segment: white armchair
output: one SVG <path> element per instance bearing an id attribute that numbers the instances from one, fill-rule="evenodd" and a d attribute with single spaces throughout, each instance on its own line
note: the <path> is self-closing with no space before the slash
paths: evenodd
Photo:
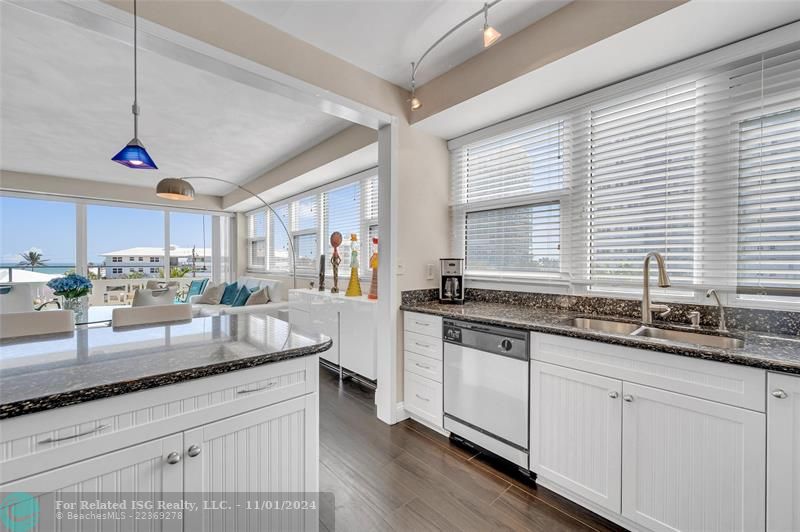
<path id="1" fill-rule="evenodd" d="M 75 327 L 74 315 L 71 310 L 60 310 L 56 311 L 42 311 L 16 312 L 4 314 L 0 320 L 0 339 L 13 338 L 28 336 L 73 332 Z"/>
<path id="2" fill-rule="evenodd" d="M 134 295 L 131 307 L 138 307 L 160 305 L 172 305 L 175 301 L 177 288 L 173 286 L 168 288 L 156 289 L 137 289 Z"/>

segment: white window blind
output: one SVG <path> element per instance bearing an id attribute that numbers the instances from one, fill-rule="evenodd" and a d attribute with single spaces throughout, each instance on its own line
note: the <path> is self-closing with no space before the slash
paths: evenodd
<path id="1" fill-rule="evenodd" d="M 328 260 L 331 254 L 330 234 L 336 230 L 343 234 L 343 243 L 339 251 L 342 258 L 341 270 L 349 269 L 350 255 L 350 233 L 356 234 L 361 245 L 360 266 L 366 276 L 370 238 L 378 236 L 379 198 L 378 177 L 371 172 L 365 177 L 357 176 L 301 194 L 295 197 L 272 204 L 272 208 L 277 212 L 290 232 L 296 255 L 298 273 L 312 274 L 318 271 L 320 253 L 325 253 Z M 248 269 L 255 271 L 288 272 L 291 263 L 288 239 L 276 216 L 262 209 L 247 214 Z"/>
<path id="2" fill-rule="evenodd" d="M 357 181 L 328 191 L 323 194 L 323 200 L 325 216 L 324 233 L 328 239 L 333 232 L 337 231 L 342 234 L 342 243 L 338 250 L 341 257 L 340 270 L 344 271 L 350 268 L 351 249 L 350 234 L 357 234 L 360 243 L 361 240 L 362 185 Z"/>
<path id="3" fill-rule="evenodd" d="M 800 51 L 789 49 L 766 55 L 762 60 L 738 69 L 731 78 L 737 105 L 738 133 L 738 194 L 737 289 L 738 293 L 785 296 L 800 296 Z"/>
<path id="4" fill-rule="evenodd" d="M 641 283 L 642 258 L 650 251 L 660 251 L 667 260 L 673 283 L 692 284 L 694 272 L 694 226 L 693 221 L 695 185 L 694 174 L 695 109 L 696 105 L 694 83 L 654 90 L 589 110 L 589 163 L 587 208 L 588 214 L 585 245 L 588 249 L 588 272 L 576 271 L 578 277 L 587 277 L 592 285 L 612 285 Z"/>
<path id="5" fill-rule="evenodd" d="M 464 255 L 467 273 L 479 275 L 503 274 L 525 276 L 551 276 L 560 272 L 560 247 L 561 213 L 560 196 L 563 192 L 566 161 L 564 152 L 567 125 L 561 120 L 555 120 L 503 136 L 471 144 L 453 152 L 451 161 L 453 178 L 451 196 L 457 256 Z"/>
<path id="6" fill-rule="evenodd" d="M 466 256 L 467 275 L 534 277 L 560 272 L 577 290 L 622 291 L 640 290 L 642 261 L 648 251 L 659 251 L 665 256 L 674 292 L 694 294 L 713 287 L 733 293 L 800 297 L 800 41 L 753 56 L 742 44 L 738 59 L 708 60 L 708 68 L 694 58 L 692 69 L 671 67 L 674 77 L 656 72 L 635 79 L 576 98 L 450 142 L 452 161 L 452 193 L 453 254 Z"/>
<path id="7" fill-rule="evenodd" d="M 558 274 L 560 265 L 559 245 L 560 241 L 560 207 L 558 202 L 552 203 L 527 205 L 480 211 L 466 212 L 465 254 L 467 271 L 477 274 L 496 272 Z"/>

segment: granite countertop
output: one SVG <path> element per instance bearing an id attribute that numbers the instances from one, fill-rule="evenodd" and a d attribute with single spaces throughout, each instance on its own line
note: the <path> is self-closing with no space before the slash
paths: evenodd
<path id="1" fill-rule="evenodd" d="M 443 304 L 436 302 L 421 302 L 401 305 L 400 310 L 410 311 L 479 323 L 517 328 L 532 331 L 572 337 L 649 350 L 748 366 L 789 373 L 800 374 L 800 337 L 752 331 L 730 330 L 729 334 L 743 339 L 745 343 L 743 348 L 725 349 L 701 346 L 658 339 L 593 331 L 578 328 L 565 324 L 569 319 L 580 316 L 630 322 L 635 320 L 575 312 L 561 309 L 543 308 L 503 303 L 467 302 L 463 305 Z M 658 328 L 676 329 L 715 334 L 714 330 L 705 328 L 699 330 L 667 324 L 655 323 Z"/>
<path id="2" fill-rule="evenodd" d="M 175 324 L 119 329 L 108 327 L 80 327 L 68 334 L 0 340 L 0 419 L 26 414 L 180 382 L 318 353 L 329 349 L 333 342 L 326 336 L 300 331 L 285 322 L 266 315 L 244 314 L 216 317 L 201 317 Z"/>

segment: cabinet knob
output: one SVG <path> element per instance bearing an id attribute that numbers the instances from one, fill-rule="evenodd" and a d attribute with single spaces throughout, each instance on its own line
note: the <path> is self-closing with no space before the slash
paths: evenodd
<path id="1" fill-rule="evenodd" d="M 166 459 L 169 464 L 174 464 L 172 465 L 179 463 L 181 459 L 181 456 L 178 452 L 174 451 L 168 454 Z"/>
<path id="2" fill-rule="evenodd" d="M 187 453 L 189 457 L 194 457 L 198 456 L 201 452 L 201 450 L 200 446 L 196 445 L 193 444 L 188 448 Z"/>
<path id="3" fill-rule="evenodd" d="M 783 390 L 781 389 L 777 389 L 772 392 L 772 395 L 776 398 L 780 399 L 784 399 L 788 397 L 788 394 Z"/>
<path id="4" fill-rule="evenodd" d="M 624 394 L 626 395 L 623 395 L 623 400 L 626 402 L 633 402 L 634 400 L 633 396 L 628 394 Z"/>
<path id="5" fill-rule="evenodd" d="M 619 393 L 616 391 L 610 391 L 608 394 L 609 397 L 613 399 L 615 399 L 619 397 Z"/>

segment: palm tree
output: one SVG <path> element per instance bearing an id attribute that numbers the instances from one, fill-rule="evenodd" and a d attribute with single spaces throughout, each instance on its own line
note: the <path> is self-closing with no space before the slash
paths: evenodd
<path id="1" fill-rule="evenodd" d="M 28 251 L 20 254 L 22 260 L 19 264 L 25 267 L 29 267 L 31 271 L 34 271 L 34 268 L 39 267 L 45 266 L 45 263 L 49 261 L 49 259 L 44 259 L 41 251 L 34 248 L 32 248 Z"/>

